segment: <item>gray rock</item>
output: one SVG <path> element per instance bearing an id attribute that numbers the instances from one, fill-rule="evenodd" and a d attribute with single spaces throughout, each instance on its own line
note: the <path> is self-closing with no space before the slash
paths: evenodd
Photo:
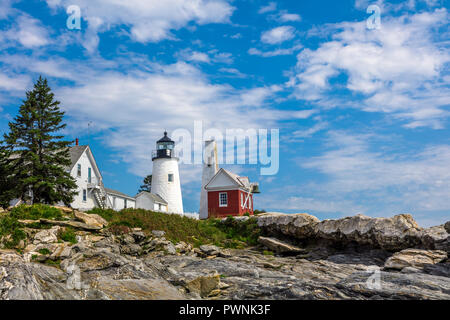
<path id="1" fill-rule="evenodd" d="M 175 255 L 177 252 L 175 247 L 170 241 L 169 243 L 165 245 L 165 252 L 166 250 L 168 254 Z"/>
<path id="2" fill-rule="evenodd" d="M 348 244 L 355 243 L 362 245 L 393 251 L 397 251 L 413 247 L 419 247 L 427 249 L 437 249 L 437 245 L 447 240 L 448 235 L 443 226 L 439 226 L 426 229 L 420 228 L 410 214 L 403 214 L 388 218 L 373 218 L 362 215 L 353 216 L 340 219 L 319 221 L 317 218 L 308 214 L 293 214 L 267 213 L 257 217 L 258 225 L 267 233 L 273 236 L 282 235 L 309 242 L 323 240 L 334 242 L 342 246 Z"/>
<path id="3" fill-rule="evenodd" d="M 158 230 L 152 230 L 152 232 L 153 236 L 158 237 L 164 237 L 165 233 L 164 231 Z"/>
<path id="4" fill-rule="evenodd" d="M 275 252 L 282 254 L 289 254 L 293 255 L 303 253 L 305 253 L 305 250 L 284 242 L 274 238 L 264 237 L 258 237 L 258 242 L 269 249 Z"/>
<path id="5" fill-rule="evenodd" d="M 443 251 L 437 250 L 408 249 L 406 249 L 399 252 L 394 253 L 385 263 L 384 267 L 387 269 L 396 269 L 401 270 L 407 267 L 422 268 L 426 265 L 432 264 L 436 264 L 443 261 L 447 258 L 447 253 Z"/>
<path id="6" fill-rule="evenodd" d="M 449 221 L 445 223 L 444 227 L 448 234 L 450 234 L 450 221 Z"/>
<path id="7" fill-rule="evenodd" d="M 54 220 L 40 219 L 40 222 L 44 224 L 57 225 L 55 226 L 71 227 L 87 231 L 98 231 L 102 229 L 101 227 L 97 226 L 88 225 L 84 223 L 76 221 L 69 221 L 71 220 L 65 221 L 58 221 Z"/>
<path id="8" fill-rule="evenodd" d="M 220 251 L 220 250 L 217 246 L 213 245 L 201 245 L 199 248 L 201 251 L 207 255 L 218 255 Z"/>
<path id="9" fill-rule="evenodd" d="M 130 243 L 131 244 L 121 245 L 120 248 L 120 253 L 129 255 L 133 255 L 136 256 L 141 254 L 143 250 L 142 249 L 138 244 Z"/>
<path id="10" fill-rule="evenodd" d="M 131 234 L 131 236 L 135 239 L 133 240 L 137 243 L 140 243 L 144 241 L 146 238 L 146 234 L 145 236 L 144 232 L 140 231 L 133 231 Z"/>
<path id="11" fill-rule="evenodd" d="M 379 283 L 373 283 L 370 278 L 375 275 L 371 272 L 356 272 L 338 283 L 336 287 L 344 292 L 342 294 L 360 298 L 393 299 L 411 299 L 415 300 L 424 299 L 450 299 L 450 279 L 447 278 L 415 273 L 414 274 L 392 273 L 379 271 Z"/>
<path id="12" fill-rule="evenodd" d="M 90 226 L 102 228 L 108 225 L 108 223 L 105 219 L 100 216 L 96 214 L 87 214 L 83 212 L 75 210 L 74 213 L 75 218 Z"/>
<path id="13" fill-rule="evenodd" d="M 50 228 L 52 229 L 42 230 L 35 234 L 33 243 L 35 244 L 44 243 L 53 243 L 58 241 L 57 235 L 59 230 L 61 229 L 61 228 L 57 226 L 55 227 Z"/>

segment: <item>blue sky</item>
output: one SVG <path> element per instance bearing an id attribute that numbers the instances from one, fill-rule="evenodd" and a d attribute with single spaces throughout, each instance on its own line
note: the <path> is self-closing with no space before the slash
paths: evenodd
<path id="1" fill-rule="evenodd" d="M 276 176 L 261 176 L 257 165 L 228 166 L 232 170 L 260 182 L 263 193 L 255 198 L 255 207 L 282 212 L 308 212 L 322 219 L 346 216 L 361 213 L 372 216 L 390 216 L 400 213 L 411 213 L 422 226 L 430 226 L 450 220 L 450 140 L 449 127 L 450 77 L 449 28 L 449 2 L 440 0 L 378 1 L 355 0 L 276 1 L 182 0 L 149 1 L 65 0 L 2 0 L 0 6 L 0 128 L 4 133 L 8 122 L 16 113 L 25 93 L 40 74 L 46 77 L 67 115 L 67 139 L 79 138 L 81 144 L 90 144 L 104 177 L 106 186 L 134 195 L 144 175 L 151 173 L 151 151 L 164 130 L 186 129 L 192 132 L 195 120 L 202 120 L 204 128 L 276 128 L 280 130 L 280 170 Z M 194 212 L 198 210 L 201 177 L 201 166 L 181 165 L 181 175 L 185 211 Z M 67 28 L 67 7 L 77 5 L 81 10 L 81 30 Z M 377 4 L 381 10 L 381 28 L 367 29 L 368 5 Z"/>

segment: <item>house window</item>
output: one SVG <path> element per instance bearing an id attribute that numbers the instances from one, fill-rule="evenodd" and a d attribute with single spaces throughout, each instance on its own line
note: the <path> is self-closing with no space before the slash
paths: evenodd
<path id="1" fill-rule="evenodd" d="M 80 177 L 81 177 L 81 164 L 78 164 L 77 167 L 77 176 Z"/>
<path id="2" fill-rule="evenodd" d="M 169 182 L 173 182 L 174 181 L 174 177 L 173 174 L 168 174 L 168 180 Z"/>
<path id="3" fill-rule="evenodd" d="M 219 206 L 222 207 L 227 207 L 227 201 L 228 203 L 227 194 L 226 192 L 224 193 L 219 193 Z"/>
<path id="4" fill-rule="evenodd" d="M 124 199 L 124 208 L 127 208 L 127 199 Z"/>
<path id="5" fill-rule="evenodd" d="M 92 179 L 91 172 L 91 168 L 88 168 L 88 183 L 91 183 Z"/>
<path id="6" fill-rule="evenodd" d="M 83 201 L 86 202 L 87 200 L 87 190 L 85 189 L 83 189 Z"/>
<path id="7" fill-rule="evenodd" d="M 241 193 L 241 207 L 244 208 L 244 195 L 245 194 Z"/>

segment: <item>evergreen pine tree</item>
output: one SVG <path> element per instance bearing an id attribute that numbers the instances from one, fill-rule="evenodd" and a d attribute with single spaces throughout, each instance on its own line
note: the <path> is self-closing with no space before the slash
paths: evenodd
<path id="1" fill-rule="evenodd" d="M 0 207 L 6 209 L 9 205 L 11 200 L 17 198 L 14 181 L 14 177 L 12 173 L 12 168 L 10 162 L 11 152 L 4 146 L 0 144 Z"/>
<path id="2" fill-rule="evenodd" d="M 152 175 L 149 175 L 145 177 L 143 181 L 144 184 L 139 187 L 138 193 L 143 192 L 141 191 L 151 192 Z"/>
<path id="3" fill-rule="evenodd" d="M 32 90 L 26 93 L 26 99 L 20 107 L 19 113 L 9 125 L 10 133 L 4 135 L 6 146 L 14 152 L 14 158 L 11 162 L 18 196 L 24 200 L 29 200 L 33 203 L 39 203 L 54 204 L 60 202 L 69 205 L 73 200 L 75 194 L 76 184 L 68 169 L 71 164 L 69 149 L 70 141 L 64 141 L 63 136 L 58 134 L 66 125 L 62 123 L 64 114 L 59 107 L 60 102 L 55 100 L 46 79 L 39 77 Z"/>

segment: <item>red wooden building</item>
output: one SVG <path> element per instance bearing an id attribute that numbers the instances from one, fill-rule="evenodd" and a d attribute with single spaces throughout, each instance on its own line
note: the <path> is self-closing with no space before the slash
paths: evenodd
<path id="1" fill-rule="evenodd" d="M 211 178 L 211 179 L 205 187 L 207 191 L 208 205 L 208 218 L 223 218 L 230 215 L 235 216 L 241 216 L 247 213 L 253 216 L 253 194 L 259 192 L 257 183 L 250 183 L 248 177 L 240 177 L 222 168 Z"/>

